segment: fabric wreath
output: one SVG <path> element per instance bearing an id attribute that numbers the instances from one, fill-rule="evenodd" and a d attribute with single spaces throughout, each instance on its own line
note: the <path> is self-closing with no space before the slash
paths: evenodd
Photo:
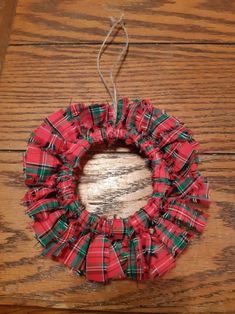
<path id="1" fill-rule="evenodd" d="M 43 248 L 41 256 L 49 256 L 67 266 L 77 274 L 84 274 L 89 281 L 105 282 L 111 279 L 121 279 L 128 278 L 139 280 L 154 278 L 162 275 L 175 266 L 176 259 L 185 249 L 196 232 L 202 233 L 209 215 L 196 208 L 194 204 L 208 204 L 208 183 L 198 170 L 198 143 L 193 139 L 190 131 L 177 119 L 152 106 L 149 100 L 129 100 L 125 97 L 118 99 L 117 117 L 116 124 L 113 123 L 113 107 L 106 103 L 87 105 L 79 103 L 73 104 L 50 115 L 30 135 L 26 151 L 23 155 L 23 168 L 25 185 L 29 188 L 23 198 L 23 204 L 27 207 L 26 213 L 32 220 L 32 229 Z M 153 191 L 145 206 L 126 218 L 100 216 L 94 213 L 88 212 L 77 194 L 77 184 L 82 158 L 94 145 L 102 143 L 113 143 L 118 140 L 124 141 L 127 145 L 134 145 L 149 159 L 152 171 L 152 183 Z"/>

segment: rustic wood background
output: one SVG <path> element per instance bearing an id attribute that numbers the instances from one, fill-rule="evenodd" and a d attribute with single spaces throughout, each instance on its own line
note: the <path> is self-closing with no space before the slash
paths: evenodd
<path id="1" fill-rule="evenodd" d="M 127 312 L 184 313 L 235 313 L 235 104 L 235 1 L 211 0 L 115 0 L 84 1 L 74 0 L 18 0 L 0 0 L 0 59 L 2 72 L 0 86 L 0 192 L 1 202 L 0 215 L 1 223 L 0 244 L 1 248 L 0 269 L 0 313 L 85 313 L 106 311 L 110 313 Z M 208 211 L 210 217 L 205 232 L 194 240 L 187 252 L 179 258 L 176 268 L 162 278 L 151 282 L 139 283 L 127 281 L 112 282 L 107 285 L 92 283 L 71 273 L 64 267 L 48 259 L 39 257 L 40 250 L 32 233 L 27 227 L 30 221 L 20 203 L 26 190 L 23 183 L 22 156 L 30 131 L 42 122 L 44 117 L 58 109 L 66 107 L 72 101 L 91 103 L 110 100 L 98 76 L 96 68 L 96 55 L 110 25 L 109 16 L 119 16 L 123 11 L 130 39 L 129 53 L 118 77 L 118 91 L 129 98 L 150 98 L 153 104 L 184 121 L 193 130 L 195 138 L 200 142 L 201 163 L 200 169 L 209 178 L 212 203 Z M 150 172 L 143 158 L 134 151 L 124 147 L 104 149 L 88 154 L 79 186 L 82 199 L 89 210 L 125 216 L 141 207 L 151 191 Z M 103 56 L 101 65 L 106 75 L 123 44 L 123 34 L 119 32 Z"/>

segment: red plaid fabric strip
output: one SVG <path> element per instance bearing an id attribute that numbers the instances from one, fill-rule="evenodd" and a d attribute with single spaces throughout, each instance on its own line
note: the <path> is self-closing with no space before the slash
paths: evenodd
<path id="1" fill-rule="evenodd" d="M 199 177 L 197 177 L 191 186 L 184 198 L 193 202 L 194 203 L 200 203 L 206 205 L 210 202 L 209 199 L 209 185 L 207 180 L 208 179 L 203 176 L 199 175 Z"/>
<path id="2" fill-rule="evenodd" d="M 78 118 L 77 122 L 86 129 L 90 129 L 94 127 L 94 126 L 98 126 L 102 125 L 105 121 L 105 118 L 107 118 L 107 104 L 94 104 L 91 106 L 87 106 L 82 110 L 78 116 Z"/>
<path id="3" fill-rule="evenodd" d="M 144 210 L 140 209 L 142 210 L 137 211 L 134 215 L 130 216 L 128 220 L 130 224 L 137 233 L 141 230 L 147 229 L 149 225 L 149 218 L 147 214 Z"/>
<path id="4" fill-rule="evenodd" d="M 56 193 L 56 189 L 55 188 L 45 187 L 38 187 L 30 189 L 26 192 L 22 200 L 23 205 L 27 207 L 26 213 L 28 211 L 32 204 L 33 204 L 38 200 L 40 200 L 48 197 L 50 193 L 51 194 L 55 194 Z"/>
<path id="5" fill-rule="evenodd" d="M 100 282 L 106 282 L 107 262 L 108 258 L 109 254 L 108 255 L 109 242 L 105 236 L 103 235 L 99 235 L 95 236 L 89 247 L 86 260 L 86 276 L 88 280 Z"/>
<path id="6" fill-rule="evenodd" d="M 70 111 L 72 116 L 75 117 L 79 116 L 80 113 L 84 110 L 85 106 L 84 104 L 80 103 L 74 103 L 72 104 L 66 109 Z"/>
<path id="7" fill-rule="evenodd" d="M 186 202 L 183 200 L 179 200 L 177 201 L 170 203 L 172 204 L 167 204 L 164 210 L 165 210 L 165 214 L 162 216 L 166 219 L 168 219 L 172 221 L 177 221 L 178 223 L 179 224 L 184 225 L 190 228 L 193 228 L 199 232 L 201 232 L 204 230 L 206 223 L 208 219 L 208 214 L 200 213 L 200 211 L 193 209 L 186 205 Z"/>
<path id="8" fill-rule="evenodd" d="M 59 219 L 65 213 L 63 209 L 59 210 L 49 213 L 47 219 L 46 219 L 42 221 L 34 221 L 32 225 L 32 227 L 35 233 L 38 238 L 41 238 L 46 234 L 53 228 L 55 224 Z"/>
<path id="9" fill-rule="evenodd" d="M 120 258 L 111 243 L 109 243 L 109 255 L 108 260 L 106 280 L 114 278 L 117 279 L 123 279 L 126 277 L 124 271 L 122 267 Z"/>
<path id="10" fill-rule="evenodd" d="M 85 269 L 86 257 L 87 253 L 91 240 L 91 236 L 90 234 L 86 234 L 81 237 L 75 242 L 71 244 L 70 243 L 70 248 L 71 249 L 67 250 L 67 254 L 64 254 L 63 259 L 63 263 L 66 265 L 70 268 L 76 271 L 84 271 Z M 59 258 L 62 260 L 62 257 Z"/>
<path id="11" fill-rule="evenodd" d="M 61 252 L 68 243 L 68 242 L 73 240 L 74 238 L 74 227 L 73 225 L 69 225 L 67 229 L 66 228 L 64 233 L 59 236 L 57 234 L 57 241 L 51 241 L 43 251 L 42 254 L 44 256 L 51 256 L 58 257 L 56 256 L 61 255 L 62 252 Z"/>
<path id="12" fill-rule="evenodd" d="M 57 211 L 55 215 L 51 215 L 45 220 L 40 222 L 35 222 L 33 226 L 33 228 L 36 232 L 36 237 L 43 247 L 48 247 L 46 246 L 53 242 L 55 244 L 56 244 L 61 235 L 67 230 L 68 226 L 68 225 L 64 218 L 64 211 L 62 215 L 62 211 Z M 43 250 L 42 253 L 43 255 Z"/>
<path id="13" fill-rule="evenodd" d="M 76 142 L 77 136 L 77 131 L 75 126 L 66 116 L 66 111 L 63 109 L 60 110 L 50 115 L 45 119 L 45 123 L 46 123 L 52 127 L 54 133 L 55 133 L 59 136 L 61 136 L 64 140 L 68 140 L 70 142 Z"/>
<path id="14" fill-rule="evenodd" d="M 174 256 L 171 254 L 169 252 L 161 241 L 154 239 L 155 245 L 156 243 L 156 248 L 154 252 L 155 253 L 151 255 L 150 260 L 150 269 L 149 274 L 150 278 L 155 278 L 155 277 L 164 275 L 168 271 L 176 266 L 176 262 Z"/>
<path id="15" fill-rule="evenodd" d="M 48 212 L 49 212 L 57 208 L 59 203 L 58 202 L 56 198 L 53 198 L 49 199 L 41 199 L 35 202 L 31 205 L 30 205 L 26 211 L 26 212 L 30 217 L 34 216 L 35 218 L 40 219 L 42 220 L 47 218 L 48 216 Z"/>
<path id="16" fill-rule="evenodd" d="M 64 139 L 59 136 L 56 134 L 52 133 L 53 129 L 49 124 L 44 123 L 36 129 L 34 130 L 33 135 L 33 141 L 48 151 L 54 153 L 58 152 L 62 152 L 64 148 Z"/>
<path id="17" fill-rule="evenodd" d="M 40 147 L 30 143 L 28 147 L 27 151 L 24 156 L 24 172 L 26 180 L 26 184 L 28 182 L 31 184 L 40 185 L 40 183 L 45 181 L 47 177 L 49 177 L 56 172 L 60 164 L 60 162 L 57 158 L 50 154 L 46 151 L 41 150 Z"/>
<path id="18" fill-rule="evenodd" d="M 79 139 L 78 138 L 77 143 L 71 143 L 67 150 L 65 154 L 66 160 L 67 162 L 75 167 L 78 165 L 79 165 L 80 160 L 84 155 L 90 148 L 92 143 L 85 139 Z"/>
<path id="19" fill-rule="evenodd" d="M 182 229 L 177 225 L 168 220 L 167 220 L 162 217 L 161 217 L 157 220 L 157 224 L 155 227 L 156 234 L 170 251 L 172 254 L 174 256 L 179 254 L 186 248 L 189 241 L 194 236 L 193 233 L 187 231 Z"/>
<path id="20" fill-rule="evenodd" d="M 112 235 L 114 240 L 121 240 L 125 234 L 125 225 L 123 219 L 114 217 L 114 219 L 112 221 Z"/>
<path id="21" fill-rule="evenodd" d="M 170 175 L 166 166 L 163 160 L 162 160 L 159 162 L 154 164 L 153 167 L 152 175 L 153 189 L 153 194 L 161 196 L 162 194 L 162 196 L 166 195 L 166 194 L 171 186 L 171 180 Z"/>
<path id="22" fill-rule="evenodd" d="M 161 204 L 160 200 L 158 199 L 160 198 L 154 199 L 156 198 L 153 197 L 149 198 L 147 204 L 141 208 L 146 212 L 148 216 L 151 220 L 157 216 L 158 216 Z"/>

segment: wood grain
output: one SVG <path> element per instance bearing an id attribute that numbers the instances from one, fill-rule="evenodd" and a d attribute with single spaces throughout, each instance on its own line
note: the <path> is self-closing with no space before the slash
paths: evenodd
<path id="1" fill-rule="evenodd" d="M 11 37 L 11 44 L 58 43 L 100 42 L 103 41 L 104 35 L 108 30 L 110 22 L 109 15 L 120 17 L 121 13 L 125 13 L 125 19 L 130 37 L 130 42 L 136 42 L 140 43 L 147 42 L 184 42 L 188 43 L 196 42 L 209 43 L 207 42 L 226 43 L 234 42 L 235 16 L 235 1 L 187 0 L 178 0 L 174 1 L 164 0 L 153 1 L 149 0 L 116 0 L 115 2 L 111 0 L 102 0 L 96 1 L 88 0 L 84 1 L 74 0 L 65 0 L 61 1 L 51 0 L 21 0 L 19 3 Z M 121 32 L 116 40 L 123 41 Z"/>
<path id="2" fill-rule="evenodd" d="M 121 313 L 125 312 L 162 313 L 235 313 L 235 221 L 234 217 L 235 197 L 235 44 L 234 36 L 235 24 L 235 1 L 205 0 L 115 0 L 84 1 L 74 0 L 19 0 L 0 82 L 0 248 L 0 313 Z M 62 265 L 40 256 L 40 249 L 29 226 L 31 220 L 25 215 L 21 200 L 26 190 L 23 181 L 22 156 L 30 132 L 41 123 L 46 116 L 58 109 L 65 108 L 72 102 L 111 102 L 97 74 L 96 59 L 98 51 L 110 24 L 109 15 L 119 17 L 123 12 L 130 39 L 129 52 L 117 79 L 118 90 L 121 96 L 150 99 L 152 104 L 179 118 L 193 131 L 195 139 L 200 142 L 201 160 L 200 169 L 209 179 L 212 203 L 209 209 L 204 209 L 210 216 L 205 232 L 194 240 L 178 261 L 176 268 L 161 279 L 145 282 L 115 281 L 106 285 L 88 282 L 82 277 L 78 277 Z M 139 209 L 146 202 L 148 194 L 152 191 L 150 173 L 146 160 L 133 149 L 122 146 L 114 148 L 102 146 L 86 155 L 78 187 L 81 199 L 90 211 L 111 216 L 115 213 L 124 217 Z M 14 13 L 14 0 L 0 0 L 0 61 L 5 54 L 11 22 Z M 123 33 L 119 32 L 109 39 L 112 45 L 107 48 L 100 63 L 106 77 L 123 44 Z"/>
<path id="3" fill-rule="evenodd" d="M 212 193 L 211 197 L 213 201 L 209 209 L 204 209 L 210 216 L 205 232 L 195 239 L 178 261 L 176 268 L 161 279 L 142 283 L 120 281 L 105 285 L 86 281 L 83 277 L 78 277 L 70 272 L 64 266 L 45 258 L 39 256 L 41 248 L 37 246 L 32 231 L 26 228 L 30 220 L 24 213 L 24 208 L 20 206 L 19 201 L 26 190 L 23 185 L 23 179 L 21 161 L 22 153 L 16 152 L 0 152 L 0 194 L 2 205 L 0 210 L 1 228 L 0 240 L 2 253 L 1 258 L 0 277 L 2 286 L 0 292 L 0 304 L 6 304 L 43 307 L 100 311 L 117 311 L 159 313 L 214 313 L 221 312 L 234 313 L 235 253 L 234 239 L 235 233 L 234 209 L 235 201 L 235 156 L 205 155 L 201 156 L 200 170 L 208 176 Z M 131 151 L 124 153 L 104 151 L 87 157 L 84 163 L 84 171 L 80 178 L 80 190 L 82 199 L 89 209 L 105 208 L 110 214 L 121 208 L 131 210 L 137 208 L 151 189 L 151 184 L 149 180 L 149 170 L 142 158 Z M 108 208 L 106 202 L 107 198 L 110 203 L 114 202 L 114 206 Z M 112 188 L 108 185 L 109 179 L 112 184 Z M 93 194 L 86 191 L 95 191 Z"/>
<path id="4" fill-rule="evenodd" d="M 16 0 L 1 0 L 0 3 L 0 31 L 1 29 L 0 38 L 0 75 L 2 70 L 6 51 L 8 44 L 8 40 L 12 22 L 14 14 L 15 14 Z"/>
<path id="5" fill-rule="evenodd" d="M 152 45 L 130 45 L 129 53 L 118 76 L 117 83 L 120 95 L 127 96 L 131 99 L 140 98 L 150 98 L 154 106 L 164 109 L 170 114 L 175 116 L 186 123 L 189 128 L 194 132 L 195 138 L 201 142 L 201 150 L 208 152 L 235 152 L 235 142 L 235 50 L 235 46 L 204 45 Z M 56 46 L 10 47 L 7 54 L 5 71 L 3 71 L 0 88 L 0 130 L 1 134 L 0 143 L 0 149 L 25 149 L 26 142 L 32 129 L 37 127 L 46 116 L 58 109 L 67 107 L 71 101 L 75 101 L 89 103 L 109 101 L 106 91 L 98 76 L 96 68 L 96 56 L 100 45 L 85 45 L 73 46 L 60 45 Z M 101 65 L 106 78 L 108 78 L 108 72 L 117 55 L 117 46 L 110 46 L 103 57 Z"/>
<path id="6" fill-rule="evenodd" d="M 97 311 L 82 311 L 75 309 L 65 309 L 67 310 L 61 309 L 57 309 L 53 308 L 51 309 L 35 306 L 25 306 L 9 305 L 11 306 L 6 305 L 2 305 L 1 307 L 0 305 L 0 313 L 3 314 L 30 314 L 45 314 L 43 313 L 50 314 L 57 314 L 66 313 L 64 312 L 71 314 L 82 314 L 101 313 L 105 313 L 102 311 L 103 312 Z M 124 312 L 115 311 L 115 314 L 119 314 Z"/>

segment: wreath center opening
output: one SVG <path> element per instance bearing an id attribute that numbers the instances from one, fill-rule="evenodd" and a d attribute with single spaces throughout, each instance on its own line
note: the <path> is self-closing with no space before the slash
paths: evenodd
<path id="1" fill-rule="evenodd" d="M 149 196 L 152 192 L 151 177 L 151 171 L 148 159 L 134 146 L 128 146 L 120 142 L 113 145 L 109 145 L 102 144 L 95 150 L 87 152 L 83 158 L 78 176 L 77 189 L 77 194 L 81 202 L 89 212 L 109 218 L 115 216 L 125 218 L 133 214 L 138 210 L 145 205 Z"/>

